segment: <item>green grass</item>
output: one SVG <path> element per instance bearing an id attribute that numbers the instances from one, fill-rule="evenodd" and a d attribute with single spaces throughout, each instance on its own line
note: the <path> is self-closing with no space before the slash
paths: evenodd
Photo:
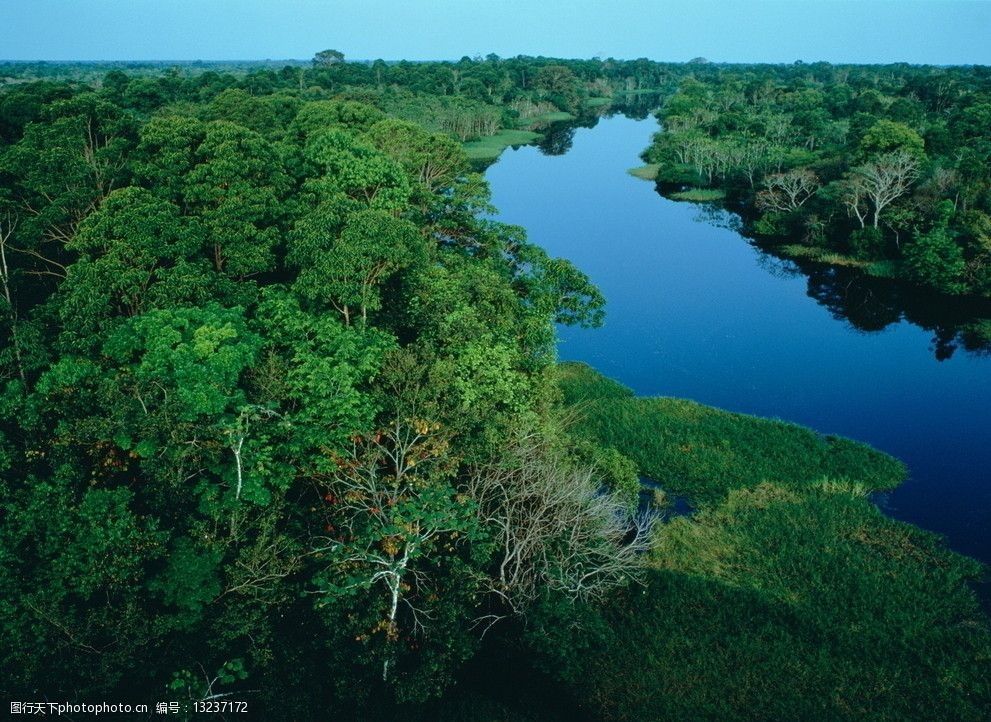
<path id="1" fill-rule="evenodd" d="M 788 256 L 795 258 L 803 258 L 832 265 L 852 267 L 866 269 L 871 263 L 848 255 L 825 249 L 797 244 L 784 244 L 777 247 L 779 251 Z"/>
<path id="2" fill-rule="evenodd" d="M 968 582 L 983 572 L 979 563 L 948 551 L 939 537 L 885 516 L 866 498 L 869 490 L 897 485 L 905 471 L 899 462 L 856 442 L 823 436 L 794 425 L 721 411 L 680 399 L 638 398 L 627 388 L 581 364 L 561 364 L 558 373 L 564 404 L 579 412 L 578 432 L 627 454 L 668 489 L 697 500 L 698 512 L 663 524 L 658 531 L 645 587 L 631 586 L 613 596 L 604 607 L 553 610 L 531 622 L 531 651 L 541 669 L 555 670 L 594 718 L 661 720 L 991 720 L 991 629 Z"/>
<path id="3" fill-rule="evenodd" d="M 693 188 L 687 190 L 673 193 L 667 196 L 673 200 L 703 203 L 708 203 L 722 201 L 725 197 L 725 192 L 720 189 L 707 189 Z"/>
<path id="4" fill-rule="evenodd" d="M 648 164 L 646 165 L 632 168 L 627 171 L 632 176 L 645 180 L 653 181 L 656 180 L 660 164 Z"/>
<path id="5" fill-rule="evenodd" d="M 864 269 L 867 274 L 875 277 L 892 279 L 901 277 L 901 265 L 899 261 L 895 260 L 882 260 L 868 263 Z"/>
<path id="6" fill-rule="evenodd" d="M 794 424 L 723 411 L 687 400 L 671 398 L 641 398 L 583 364 L 561 364 L 558 376 L 566 404 L 578 410 L 583 420 L 578 431 L 603 445 L 617 449 L 637 463 L 640 473 L 658 482 L 668 492 L 687 497 L 695 505 L 721 501 L 733 489 L 752 487 L 766 481 L 802 489 L 824 477 L 855 480 L 872 490 L 893 488 L 905 477 L 902 463 L 863 444 L 842 437 L 824 436 Z"/>
<path id="7" fill-rule="evenodd" d="M 800 494 L 776 485 L 734 491 L 716 508 L 663 525 L 658 539 L 654 565 L 645 587 L 633 586 L 619 593 L 573 637 L 556 643 L 575 661 L 552 657 L 545 664 L 559 667 L 595 718 L 659 720 L 986 720 L 991 712 L 991 630 L 966 582 L 978 572 L 977 564 L 947 552 L 934 536 L 886 518 L 859 495 L 820 484 Z"/>
<path id="8" fill-rule="evenodd" d="M 477 161 L 489 161 L 497 159 L 504 149 L 508 147 L 528 144 L 540 139 L 541 134 L 526 130 L 505 129 L 494 135 L 465 143 L 464 147 L 470 160 Z"/>
<path id="9" fill-rule="evenodd" d="M 576 116 L 570 113 L 562 111 L 553 111 L 526 118 L 521 120 L 521 125 L 525 127 L 546 123 L 559 122 L 574 120 Z"/>
<path id="10" fill-rule="evenodd" d="M 901 274 L 899 261 L 893 260 L 867 261 L 848 255 L 825 249 L 796 244 L 784 244 L 777 247 L 780 252 L 789 257 L 806 259 L 830 265 L 850 267 L 861 269 L 868 275 L 879 278 L 898 278 Z"/>
<path id="11" fill-rule="evenodd" d="M 613 102 L 613 99 L 609 97 L 591 97 L 586 100 L 585 105 L 590 108 L 595 107 L 599 107 L 609 105 Z"/>

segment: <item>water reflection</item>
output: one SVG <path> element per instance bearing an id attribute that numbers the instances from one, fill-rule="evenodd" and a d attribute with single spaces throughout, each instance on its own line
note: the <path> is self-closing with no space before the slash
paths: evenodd
<path id="1" fill-rule="evenodd" d="M 855 268 L 831 265 L 780 255 L 773 246 L 763 246 L 749 238 L 750 243 L 759 251 L 757 262 L 768 274 L 781 278 L 803 275 L 807 277 L 807 295 L 829 311 L 834 318 L 847 322 L 853 328 L 864 333 L 877 333 L 905 320 L 931 333 L 930 350 L 938 361 L 949 360 L 958 350 L 977 355 L 991 355 L 991 301 L 974 298 L 962 298 L 936 294 L 908 283 L 868 276 Z M 695 221 L 741 233 L 742 223 L 738 215 L 712 203 L 697 203 Z"/>
<path id="2" fill-rule="evenodd" d="M 938 361 L 948 360 L 959 348 L 969 353 L 985 355 L 991 353 L 991 303 L 977 299 L 963 299 L 936 295 L 904 283 L 870 277 L 850 268 L 825 266 L 798 261 L 793 264 L 808 276 L 807 295 L 829 310 L 835 318 L 847 321 L 853 328 L 865 332 L 878 332 L 902 321 L 914 324 L 932 334 L 930 349 Z"/>
<path id="3" fill-rule="evenodd" d="M 571 120 L 546 123 L 534 126 L 534 130 L 541 133 L 544 137 L 536 144 L 543 155 L 558 156 L 566 154 L 573 146 L 576 131 L 582 128 L 593 129 L 602 118 L 611 118 L 619 114 L 629 119 L 644 120 L 658 107 L 661 100 L 661 94 L 653 92 L 645 93 L 626 93 L 615 97 L 610 104 L 584 110 L 580 116 Z"/>

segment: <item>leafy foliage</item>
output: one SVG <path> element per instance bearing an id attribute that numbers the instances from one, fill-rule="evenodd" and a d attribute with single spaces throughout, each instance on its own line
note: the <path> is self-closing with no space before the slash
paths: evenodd
<path id="1" fill-rule="evenodd" d="M 574 718 L 559 701 L 608 719 L 785 716 L 898 719 L 916 710 L 975 720 L 987 711 L 987 627 L 965 585 L 978 571 L 926 535 L 881 517 L 862 496 L 901 481 L 902 465 L 855 442 L 670 399 L 640 399 L 585 367 L 555 367 L 554 324 L 599 325 L 605 301 L 584 273 L 527 241 L 524 229 L 495 222 L 486 185 L 470 164 L 565 117 L 592 121 L 616 92 L 665 91 L 665 130 L 648 153 L 661 182 L 695 187 L 684 198 L 761 200 L 763 233 L 788 234 L 815 227 L 807 244 L 835 244 L 949 294 L 991 289 L 986 79 L 975 69 L 868 71 L 819 65 L 799 70 L 521 57 L 430 63 L 351 63 L 331 49 L 302 64 L 207 64 L 197 67 L 0 64 L 17 81 L 0 88 L 0 586 L 0 658 L 11 697 L 140 698 L 161 689 L 182 703 L 245 694 L 272 719 L 415 719 Z M 693 500 L 699 512 L 662 528 L 649 555 L 637 473 Z M 544 148 L 563 153 L 571 134 L 547 131 Z"/>

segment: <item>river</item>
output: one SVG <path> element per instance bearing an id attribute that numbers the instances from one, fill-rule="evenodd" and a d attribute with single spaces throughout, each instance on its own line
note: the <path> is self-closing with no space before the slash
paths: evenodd
<path id="1" fill-rule="evenodd" d="M 583 361 L 641 394 L 685 397 L 728 410 L 778 418 L 864 441 L 907 462 L 911 476 L 901 487 L 877 500 L 886 513 L 945 536 L 953 549 L 991 563 L 991 356 L 962 348 L 939 320 L 945 301 L 902 298 L 910 312 L 896 307 L 886 295 L 823 268 L 810 272 L 763 252 L 732 229 L 732 215 L 662 198 L 651 183 L 627 175 L 657 127 L 655 119 L 636 120 L 618 115 L 600 120 L 593 128 L 576 128 L 570 150 L 566 138 L 550 146 L 556 156 L 534 146 L 508 150 L 486 172 L 500 220 L 526 227 L 530 239 L 554 255 L 569 258 L 599 286 L 607 300 L 605 325 L 597 329 L 560 328 L 559 358 Z M 908 321 L 906 316 L 938 319 L 929 323 Z"/>

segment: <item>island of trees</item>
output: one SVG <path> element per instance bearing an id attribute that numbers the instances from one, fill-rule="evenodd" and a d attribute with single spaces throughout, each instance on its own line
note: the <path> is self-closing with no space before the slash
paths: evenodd
<path id="1" fill-rule="evenodd" d="M 881 515 L 868 495 L 901 483 L 901 463 L 854 441 L 672 399 L 642 399 L 583 365 L 556 364 L 554 324 L 601 324 L 605 300 L 582 272 L 527 241 L 524 229 L 495 222 L 480 166 L 507 144 L 532 140 L 556 119 L 594 115 L 616 98 L 663 91 L 665 129 L 648 153 L 663 182 L 722 187 L 753 207 L 758 228 L 781 236 L 808 231 L 807 248 L 831 247 L 952 293 L 986 293 L 987 162 L 984 74 L 978 69 L 860 68 L 737 68 L 630 61 L 487 57 L 450 63 L 352 62 L 327 50 L 306 64 L 160 67 L 36 64 L 0 65 L 0 304 L 0 689 L 8 699 L 180 701 L 245 700 L 258 718 L 295 720 L 986 719 L 991 709 L 991 630 L 970 583 L 984 571 L 928 533 Z M 667 513 L 675 495 L 692 506 L 688 515 Z M 902 179 L 883 194 L 871 176 Z"/>

